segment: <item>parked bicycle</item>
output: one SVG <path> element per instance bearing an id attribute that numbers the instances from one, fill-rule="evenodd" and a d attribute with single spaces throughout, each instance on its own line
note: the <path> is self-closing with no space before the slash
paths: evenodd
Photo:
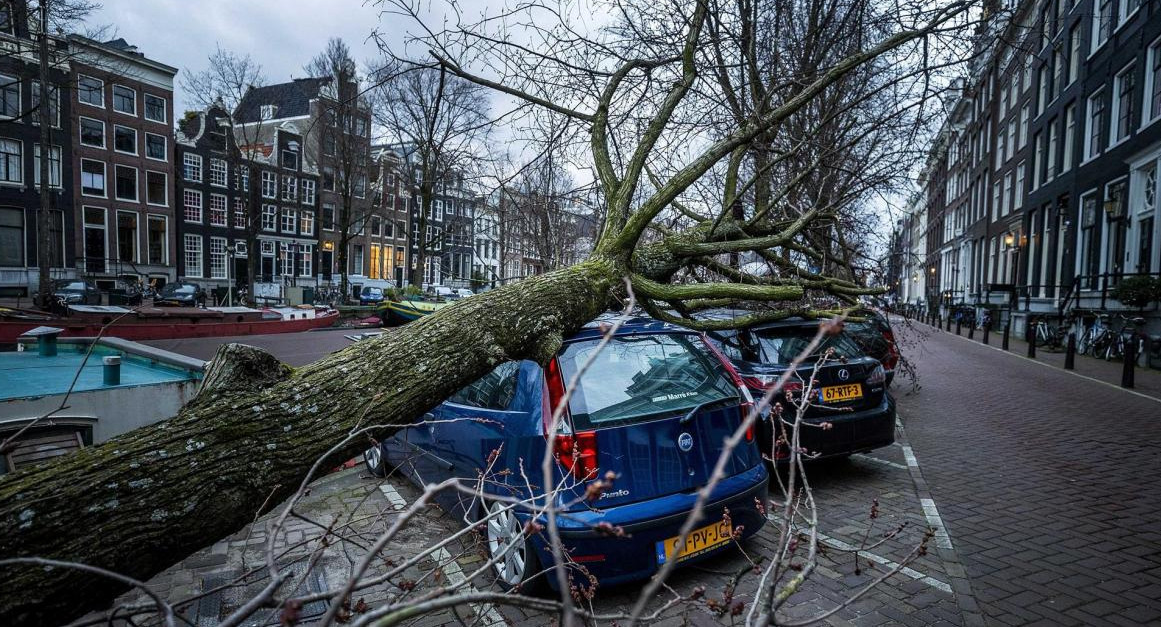
<path id="1" fill-rule="evenodd" d="M 1099 357 L 1113 339 L 1111 330 L 1108 325 L 1108 314 L 1101 314 L 1096 316 L 1093 322 L 1081 335 L 1078 339 L 1077 348 L 1077 354 L 1090 354 L 1095 357 Z"/>
<path id="2" fill-rule="evenodd" d="M 1121 328 L 1107 345 L 1102 356 L 1109 361 L 1122 359 L 1129 345 L 1135 347 L 1135 364 L 1142 367 L 1148 362 L 1147 357 L 1150 351 L 1150 339 L 1143 329 L 1146 323 L 1145 319 L 1141 317 L 1127 317 L 1122 314 L 1118 316 L 1123 322 Z"/>
<path id="3" fill-rule="evenodd" d="M 1032 323 L 1033 327 L 1033 340 L 1037 347 L 1046 347 L 1054 349 L 1063 348 L 1067 341 L 1068 329 L 1070 325 L 1066 322 L 1058 327 L 1050 325 L 1044 317 L 1039 317 Z"/>

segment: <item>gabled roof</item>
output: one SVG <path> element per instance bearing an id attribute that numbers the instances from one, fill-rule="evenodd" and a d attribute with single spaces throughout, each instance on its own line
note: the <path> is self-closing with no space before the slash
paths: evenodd
<path id="1" fill-rule="evenodd" d="M 260 87 L 251 87 L 246 93 L 238 107 L 236 114 L 237 121 L 244 123 L 260 121 L 261 106 L 274 104 L 277 108 L 274 119 L 309 115 L 310 111 L 310 101 L 318 97 L 323 86 L 331 82 L 331 77 L 296 79 L 290 82 Z"/>

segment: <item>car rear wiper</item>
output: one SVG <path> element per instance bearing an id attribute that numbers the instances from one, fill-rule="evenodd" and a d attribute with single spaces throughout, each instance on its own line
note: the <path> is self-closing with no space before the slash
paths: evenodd
<path id="1" fill-rule="evenodd" d="M 692 420 L 697 413 L 710 406 L 726 401 L 740 402 L 742 401 L 741 397 L 736 396 L 734 397 L 724 397 L 710 400 L 700 403 L 694 407 L 679 420 L 679 424 L 685 424 Z"/>

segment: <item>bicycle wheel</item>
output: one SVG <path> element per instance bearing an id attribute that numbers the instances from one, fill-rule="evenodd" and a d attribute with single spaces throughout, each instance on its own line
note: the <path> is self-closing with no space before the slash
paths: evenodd
<path id="1" fill-rule="evenodd" d="M 1050 342 L 1050 338 L 1052 333 L 1052 329 L 1046 325 L 1042 324 L 1037 324 L 1034 336 L 1034 342 L 1038 348 L 1047 346 Z"/>
<path id="2" fill-rule="evenodd" d="M 1088 329 L 1079 336 L 1076 350 L 1077 354 L 1083 355 L 1087 354 L 1092 345 L 1093 337 L 1093 333 L 1092 329 Z"/>

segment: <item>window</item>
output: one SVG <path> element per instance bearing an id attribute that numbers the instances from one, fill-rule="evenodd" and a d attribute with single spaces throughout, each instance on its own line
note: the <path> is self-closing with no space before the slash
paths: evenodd
<path id="1" fill-rule="evenodd" d="M 1075 148 L 1076 120 L 1076 104 L 1070 104 L 1065 111 L 1065 122 L 1063 144 L 1063 157 L 1061 171 L 1062 173 L 1066 172 L 1072 168 Z"/>
<path id="2" fill-rule="evenodd" d="M 210 278 L 215 279 L 227 279 L 227 242 L 226 238 L 220 237 L 210 237 Z"/>
<path id="3" fill-rule="evenodd" d="M 335 170 L 331 167 L 327 166 L 323 168 L 322 187 L 324 191 L 335 191 Z"/>
<path id="4" fill-rule="evenodd" d="M 277 186 L 275 174 L 264 170 L 261 174 L 261 189 L 262 197 L 267 198 L 277 198 Z"/>
<path id="5" fill-rule="evenodd" d="M 103 93 L 104 82 L 102 80 L 80 74 L 77 83 L 77 90 L 79 102 L 95 107 L 104 108 Z"/>
<path id="6" fill-rule="evenodd" d="M 106 178 L 105 163 L 103 162 L 85 159 L 81 159 L 81 191 L 83 195 L 105 197 L 106 195 Z"/>
<path id="7" fill-rule="evenodd" d="M 1030 119 L 1030 105 L 1025 105 L 1021 111 L 1019 135 L 1020 139 L 1019 144 L 1019 148 L 1021 149 L 1025 148 L 1027 144 L 1028 130 Z"/>
<path id="8" fill-rule="evenodd" d="M 1079 66 L 1081 59 L 1081 22 L 1077 22 L 1069 31 L 1068 40 L 1068 70 L 1066 74 L 1066 85 L 1071 85 L 1079 76 Z"/>
<path id="9" fill-rule="evenodd" d="M 144 117 L 148 120 L 163 123 L 167 122 L 166 107 L 166 101 L 164 98 L 150 94 L 144 94 Z"/>
<path id="10" fill-rule="evenodd" d="M 198 223 L 202 223 L 203 199 L 202 192 L 195 190 L 185 189 L 183 195 L 185 221 Z"/>
<path id="11" fill-rule="evenodd" d="M 366 119 L 360 117 L 355 119 L 355 130 L 356 134 L 363 137 L 367 136 L 368 132 L 368 124 Z"/>
<path id="12" fill-rule="evenodd" d="M 1101 153 L 1101 131 L 1104 121 L 1104 95 L 1102 89 L 1088 99 L 1088 115 L 1086 123 L 1086 135 L 1084 156 L 1086 160 L 1091 159 Z"/>
<path id="13" fill-rule="evenodd" d="M 1024 197 L 1027 192 L 1026 187 L 1026 162 L 1021 161 L 1017 167 L 1016 181 L 1014 199 L 1014 203 L 1011 210 L 1015 211 L 1019 207 L 1023 205 Z"/>
<path id="14" fill-rule="evenodd" d="M 335 216 L 335 205 L 331 203 L 324 203 L 322 206 L 322 230 L 334 230 Z"/>
<path id="15" fill-rule="evenodd" d="M 378 216 L 371 216 L 371 235 L 375 236 L 379 236 L 381 233 L 382 219 Z"/>
<path id="16" fill-rule="evenodd" d="M 59 90 L 57 86 L 49 84 L 49 113 L 50 125 L 56 127 L 60 128 Z M 38 112 L 32 116 L 31 120 L 33 124 L 39 124 L 40 115 L 38 110 L 40 102 L 40 82 L 34 80 L 31 84 L 30 94 L 31 102 L 31 109 Z"/>
<path id="17" fill-rule="evenodd" d="M 298 155 L 296 152 L 289 150 L 282 150 L 281 154 L 282 156 L 282 167 L 287 169 L 298 170 Z"/>
<path id="18" fill-rule="evenodd" d="M 302 210 L 300 217 L 300 233 L 303 235 L 314 235 L 314 211 Z"/>
<path id="19" fill-rule="evenodd" d="M 1048 128 L 1046 158 L 1046 171 L 1045 182 L 1050 181 L 1054 179 L 1057 173 L 1056 169 L 1058 162 L 1058 132 L 1057 119 L 1053 118 L 1048 124 Z"/>
<path id="20" fill-rule="evenodd" d="M 23 182 L 22 142 L 9 139 L 0 139 L 0 183 L 12 183 L 19 184 Z"/>
<path id="21" fill-rule="evenodd" d="M 364 198 L 365 196 L 367 184 L 367 178 L 366 174 L 358 174 L 356 177 L 354 182 L 353 193 L 357 198 Z"/>
<path id="22" fill-rule="evenodd" d="M 1098 49 L 1108 40 L 1111 35 L 1113 24 L 1113 0 L 1094 0 L 1094 5 L 1092 33 L 1093 33 L 1091 51 L 1094 52 Z"/>
<path id="23" fill-rule="evenodd" d="M 1161 39 L 1149 47 L 1148 56 L 1148 64 L 1146 73 L 1145 122 L 1156 120 L 1161 116 Z"/>
<path id="24" fill-rule="evenodd" d="M 164 172 L 146 171 L 146 192 L 147 190 L 146 202 L 151 205 L 168 206 L 167 181 L 167 176 Z"/>
<path id="25" fill-rule="evenodd" d="M 227 196 L 220 194 L 210 194 L 209 219 L 210 225 L 223 227 L 227 227 L 228 211 L 228 205 Z"/>
<path id="26" fill-rule="evenodd" d="M 294 202 L 297 198 L 297 179 L 292 176 L 282 176 L 282 201 Z"/>
<path id="27" fill-rule="evenodd" d="M 261 217 L 261 229 L 268 231 L 275 231 L 277 227 L 277 216 L 278 214 L 277 207 L 273 205 L 263 205 Z"/>
<path id="28" fill-rule="evenodd" d="M 1134 69 L 1131 65 L 1117 74 L 1114 82 L 1115 86 L 1112 117 L 1113 124 L 1110 135 L 1110 145 L 1127 139 L 1132 130 L 1131 126 L 1133 114 Z"/>
<path id="29" fill-rule="evenodd" d="M 105 127 L 103 122 L 85 117 L 79 117 L 80 135 L 80 141 L 81 145 L 103 148 L 105 147 Z"/>
<path id="30" fill-rule="evenodd" d="M 20 83 L 19 79 L 3 75 L 0 75 L 0 117 L 13 118 L 19 117 L 21 113 Z"/>
<path id="31" fill-rule="evenodd" d="M 297 261 L 297 271 L 299 276 L 308 277 L 313 275 L 313 245 L 308 244 L 304 245 L 300 244 L 298 248 Z"/>
<path id="32" fill-rule="evenodd" d="M 137 130 L 119 125 L 114 125 L 114 151 L 137 155 Z"/>
<path id="33" fill-rule="evenodd" d="M 223 187 L 227 187 L 227 165 L 225 161 L 221 159 L 211 158 L 209 170 L 209 181 L 212 186 Z"/>
<path id="34" fill-rule="evenodd" d="M 200 235 L 185 234 L 184 239 L 184 248 L 185 276 L 193 278 L 202 278 L 202 239 Z"/>
<path id="35" fill-rule="evenodd" d="M 263 120 L 268 120 L 273 119 L 277 112 L 278 106 L 270 104 L 265 104 L 260 106 L 260 118 Z"/>
<path id="36" fill-rule="evenodd" d="M 148 229 L 148 240 L 147 244 L 148 252 L 148 263 L 152 264 L 163 265 L 168 263 L 168 251 L 167 218 L 163 216 L 149 215 L 147 219 Z"/>
<path id="37" fill-rule="evenodd" d="M 332 156 L 336 154 L 337 146 L 336 137 L 331 133 L 326 133 L 323 138 L 323 149 L 324 155 Z"/>
<path id="38" fill-rule="evenodd" d="M 243 191 L 249 191 L 249 181 L 250 175 L 248 167 L 236 166 L 235 171 L 235 178 L 238 183 L 237 183 Z"/>
<path id="39" fill-rule="evenodd" d="M 129 88 L 119 85 L 114 85 L 112 90 L 114 111 L 130 115 L 136 115 L 136 92 Z"/>
<path id="40" fill-rule="evenodd" d="M 1039 95 L 1037 105 L 1037 115 L 1042 114 L 1051 98 L 1052 90 L 1051 82 L 1052 78 L 1050 65 L 1046 63 L 1040 67 L 1038 74 L 1039 86 Z"/>
<path id="41" fill-rule="evenodd" d="M 146 157 L 158 160 L 167 160 L 167 139 L 163 136 L 150 133 L 145 133 Z"/>
<path id="42" fill-rule="evenodd" d="M 115 168 L 115 197 L 119 200 L 134 201 L 138 201 L 137 178 L 137 169 L 130 167 L 117 165 Z"/>
<path id="43" fill-rule="evenodd" d="M 49 185 L 52 187 L 61 187 L 61 148 L 58 146 L 51 146 L 49 152 Z M 39 186 L 41 182 L 41 166 L 40 162 L 41 154 L 41 145 L 35 144 L 33 154 L 34 158 L 33 167 L 34 184 Z"/>
<path id="44" fill-rule="evenodd" d="M 117 211 L 117 249 L 119 261 L 136 262 L 138 245 L 137 239 L 138 227 L 138 213 L 125 211 Z"/>
<path id="45" fill-rule="evenodd" d="M 1120 0 L 1118 8 L 1118 26 L 1124 23 L 1137 12 L 1140 6 L 1142 0 Z"/>
<path id="46" fill-rule="evenodd" d="M 314 180 L 304 179 L 301 182 L 302 193 L 301 198 L 302 204 L 312 206 L 315 204 L 316 188 L 316 184 Z"/>
<path id="47" fill-rule="evenodd" d="M 198 183 L 202 182 L 202 156 L 190 153 L 185 153 L 183 160 L 184 171 L 183 172 L 184 180 Z"/>
<path id="48" fill-rule="evenodd" d="M 382 233 L 383 237 L 388 238 L 394 237 L 393 230 L 393 222 L 390 220 L 385 220 L 382 226 Z"/>
<path id="49" fill-rule="evenodd" d="M 292 209 L 283 209 L 281 215 L 281 221 L 282 231 L 285 233 L 293 233 L 297 231 L 297 211 Z"/>
<path id="50" fill-rule="evenodd" d="M 247 214 L 245 208 L 244 203 L 242 198 L 236 198 L 234 204 L 234 228 L 239 229 L 245 229 L 247 224 Z"/>

